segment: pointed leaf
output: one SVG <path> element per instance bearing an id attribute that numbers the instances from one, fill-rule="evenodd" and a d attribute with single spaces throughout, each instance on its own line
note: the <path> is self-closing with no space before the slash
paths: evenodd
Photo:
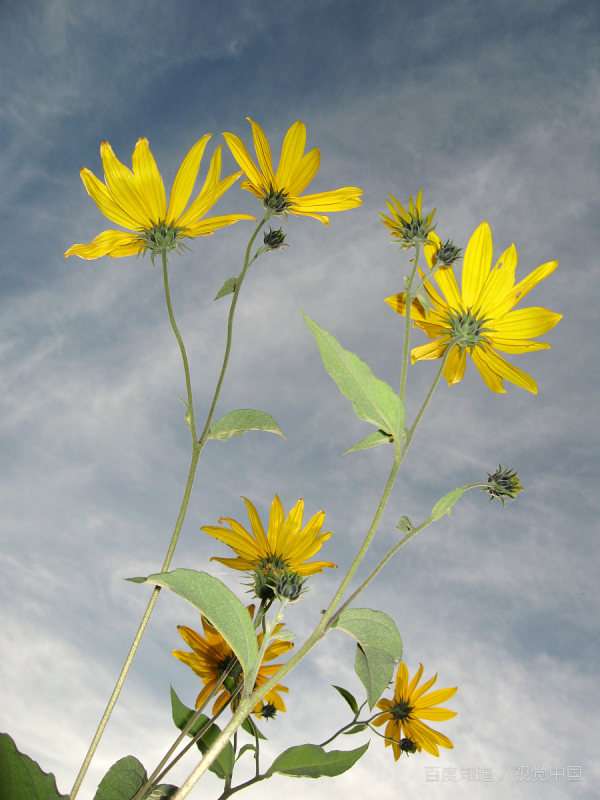
<path id="1" fill-rule="evenodd" d="M 208 769 L 223 781 L 231 775 L 234 767 L 235 757 L 232 745 L 229 741 L 217 758 Z M 171 699 L 173 720 L 177 728 L 183 730 L 195 712 L 183 704 L 171 686 Z M 204 754 L 222 731 L 214 722 L 197 743 L 198 748 Z M 210 720 L 206 715 L 201 714 L 193 725 L 187 735 L 194 738 Z"/>
<path id="2" fill-rule="evenodd" d="M 278 773 L 294 777 L 318 778 L 324 776 L 333 777 L 348 771 L 368 749 L 369 741 L 363 746 L 351 751 L 335 751 L 325 752 L 322 747 L 310 744 L 302 745 L 290 748 L 277 757 L 267 772 L 265 777 L 270 777 L 274 774 Z"/>
<path id="3" fill-rule="evenodd" d="M 244 753 L 250 750 L 256 752 L 256 748 L 255 745 L 247 744 L 245 744 L 240 750 L 236 758 L 235 759 L 236 763 L 237 763 Z"/>
<path id="4" fill-rule="evenodd" d="M 464 492 L 465 488 L 459 488 L 449 493 L 437 502 L 432 511 L 431 516 L 432 521 L 439 520 L 446 512 L 451 517 L 451 508 Z"/>
<path id="5" fill-rule="evenodd" d="M 395 624 L 391 618 L 382 612 L 365 609 L 346 609 L 336 621 L 335 628 L 344 630 L 359 642 L 355 658 L 355 671 L 366 689 L 369 706 L 371 710 L 389 683 L 396 665 L 402 660 L 402 640 Z"/>
<path id="6" fill-rule="evenodd" d="M 177 569 L 171 572 L 154 574 L 144 578 L 127 579 L 136 583 L 151 583 L 169 589 L 189 602 L 203 614 L 225 639 L 237 657 L 246 675 L 250 672 L 258 657 L 258 650 L 256 636 L 248 611 L 228 587 L 216 578 L 206 573 L 187 569 Z"/>
<path id="7" fill-rule="evenodd" d="M 68 800 L 68 796 L 60 794 L 56 786 L 55 776 L 51 773 L 45 773 L 35 761 L 18 750 L 12 738 L 7 733 L 0 733 L 0 800 L 55 800 Z"/>
<path id="8" fill-rule="evenodd" d="M 99 784 L 94 800 L 131 800 L 146 782 L 148 778 L 146 771 L 142 764 L 134 756 L 126 756 L 112 765 Z"/>
<path id="9" fill-rule="evenodd" d="M 382 444 L 392 443 L 394 439 L 391 435 L 382 430 L 378 430 L 365 438 L 352 447 L 345 451 L 342 455 L 345 455 L 351 452 L 372 448 Z"/>
<path id="10" fill-rule="evenodd" d="M 351 735 L 363 732 L 368 728 L 368 726 L 364 724 L 357 724 L 350 729 L 346 731 L 344 731 L 344 735 Z"/>
<path id="11" fill-rule="evenodd" d="M 242 729 L 244 730 L 252 736 L 257 735 L 259 739 L 267 741 L 267 738 L 261 732 L 255 722 L 251 717 L 247 717 L 241 725 Z"/>
<path id="12" fill-rule="evenodd" d="M 346 701 L 352 710 L 355 716 L 358 716 L 359 711 L 357 702 L 353 695 L 348 691 L 336 685 L 333 685 L 333 688 L 337 690 L 340 694 Z"/>
<path id="13" fill-rule="evenodd" d="M 404 427 L 405 409 L 399 397 L 387 383 L 376 378 L 367 364 L 354 354 L 344 349 L 334 337 L 301 312 L 318 345 L 325 367 L 342 392 L 352 403 L 356 414 L 362 419 L 375 425 L 398 440 Z"/>
<path id="14" fill-rule="evenodd" d="M 249 431 L 256 430 L 274 433 L 286 438 L 274 418 L 267 413 L 250 409 L 243 409 L 231 412 L 212 424 L 206 438 L 225 441 L 231 438 L 242 436 Z"/>
<path id="15" fill-rule="evenodd" d="M 225 281 L 222 287 L 219 291 L 214 299 L 216 302 L 216 300 L 233 293 L 235 291 L 237 279 L 235 278 L 230 278 Z"/>

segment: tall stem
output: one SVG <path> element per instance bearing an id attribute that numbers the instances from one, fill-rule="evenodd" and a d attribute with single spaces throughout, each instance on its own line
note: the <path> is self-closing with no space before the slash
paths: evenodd
<path id="1" fill-rule="evenodd" d="M 189 365 L 184 344 L 176 323 L 171 301 L 166 250 L 162 252 L 163 277 L 166 302 L 170 321 L 181 352 L 186 382 L 188 415 L 192 441 L 192 454 L 187 481 L 178 517 L 161 570 L 161 572 L 167 571 L 171 563 L 185 517 L 191 495 L 200 454 L 203 448 L 217 403 L 227 368 L 231 347 L 232 338 L 233 318 L 242 283 L 248 268 L 256 256 L 250 261 L 251 247 L 262 226 L 272 215 L 269 211 L 255 229 L 247 248 L 243 268 L 237 280 L 228 320 L 226 349 L 223 364 L 209 413 L 201 436 L 198 441 L 195 422 Z M 106 708 L 70 793 L 70 800 L 75 799 L 100 741 L 118 698 L 158 598 L 161 588 L 157 586 L 154 589 Z"/>
<path id="2" fill-rule="evenodd" d="M 404 402 L 410 345 L 411 321 L 411 308 L 414 297 L 412 293 L 412 287 L 418 266 L 420 251 L 420 244 L 417 240 L 415 244 L 415 255 L 413 269 L 409 279 L 406 285 L 405 326 L 405 331 L 401 375 L 400 389 L 399 393 L 400 399 Z"/>

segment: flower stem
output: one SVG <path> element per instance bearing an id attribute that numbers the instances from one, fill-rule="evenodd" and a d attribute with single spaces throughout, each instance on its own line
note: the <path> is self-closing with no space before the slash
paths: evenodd
<path id="1" fill-rule="evenodd" d="M 165 296 L 170 321 L 181 352 L 186 382 L 189 423 L 192 439 L 192 454 L 187 481 L 178 517 L 161 570 L 164 573 L 170 566 L 187 510 L 192 490 L 200 454 L 203 449 L 220 393 L 229 360 L 232 338 L 233 318 L 242 283 L 249 266 L 256 258 L 258 254 L 250 261 L 250 253 L 252 245 L 261 228 L 272 214 L 267 213 L 255 230 L 248 244 L 243 268 L 237 280 L 228 320 L 226 348 L 222 368 L 207 419 L 200 439 L 197 438 L 189 366 L 185 347 L 176 323 L 171 301 L 168 273 L 167 253 L 163 249 L 162 258 Z M 79 790 L 119 696 L 159 595 L 161 587 L 156 586 L 152 594 L 104 713 L 70 793 L 70 800 L 74 800 Z"/>
<path id="2" fill-rule="evenodd" d="M 411 310 L 413 298 L 412 287 L 418 266 L 420 251 L 420 244 L 417 240 L 415 244 L 415 255 L 413 269 L 410 277 L 406 285 L 405 326 L 405 331 L 403 351 L 399 397 L 404 402 L 409 354 L 410 345 L 411 319 Z"/>

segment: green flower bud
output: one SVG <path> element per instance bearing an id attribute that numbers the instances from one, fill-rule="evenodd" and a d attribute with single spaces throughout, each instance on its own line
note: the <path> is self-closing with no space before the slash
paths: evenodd
<path id="1" fill-rule="evenodd" d="M 462 249 L 454 245 L 453 241 L 449 240 L 440 247 L 436 254 L 437 264 L 442 267 L 451 267 L 460 260 Z"/>
<path id="2" fill-rule="evenodd" d="M 264 704 L 259 713 L 260 717 L 267 720 L 275 718 L 277 711 L 276 707 L 271 703 Z"/>
<path id="3" fill-rule="evenodd" d="M 518 478 L 516 470 L 511 470 L 507 467 L 503 469 L 498 463 L 498 470 L 491 474 L 487 472 L 489 486 L 481 490 L 491 494 L 490 501 L 495 498 L 499 498 L 504 508 L 506 498 L 513 500 L 516 499 L 516 495 L 524 489 Z"/>
<path id="4" fill-rule="evenodd" d="M 403 738 L 399 743 L 400 750 L 408 755 L 413 754 L 417 752 L 417 746 L 411 739 L 407 738 Z"/>
<path id="5" fill-rule="evenodd" d="M 292 602 L 298 599 L 303 592 L 303 580 L 302 576 L 288 569 L 284 561 L 276 556 L 267 559 L 263 559 L 253 572 L 251 585 L 255 595 L 262 601 L 272 600 L 276 598 L 280 600 L 285 599 Z"/>
<path id="6" fill-rule="evenodd" d="M 268 229 L 270 230 L 264 233 L 264 242 L 265 250 L 269 251 L 281 249 L 286 246 L 288 246 L 285 242 L 285 235 L 281 229 L 277 230 Z"/>

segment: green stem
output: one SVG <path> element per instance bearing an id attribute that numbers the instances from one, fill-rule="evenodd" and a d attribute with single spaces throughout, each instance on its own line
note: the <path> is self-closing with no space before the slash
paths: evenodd
<path id="1" fill-rule="evenodd" d="M 273 215 L 269 211 L 258 225 L 248 244 L 243 268 L 237 280 L 228 320 L 226 349 L 222 368 L 208 416 L 201 437 L 197 440 L 189 366 L 184 344 L 176 323 L 171 301 L 166 251 L 162 252 L 163 273 L 165 294 L 169 318 L 180 349 L 184 368 L 187 392 L 189 420 L 192 439 L 192 456 L 182 503 L 175 527 L 161 571 L 165 572 L 170 565 L 188 507 L 200 454 L 204 446 L 222 386 L 230 355 L 232 336 L 233 318 L 242 283 L 249 266 L 256 258 L 258 254 L 250 261 L 250 253 L 252 245 L 262 226 Z M 159 595 L 160 587 L 156 586 L 153 592 L 109 701 L 70 793 L 70 800 L 74 800 L 79 790 L 119 696 Z"/>
<path id="2" fill-rule="evenodd" d="M 404 402 L 409 355 L 411 327 L 411 308 L 414 297 L 412 293 L 412 286 L 418 266 L 420 251 L 420 242 L 415 242 L 415 255 L 413 269 L 410 277 L 406 285 L 405 324 L 405 334 L 404 339 L 400 389 L 399 394 L 400 399 Z"/>
<path id="3" fill-rule="evenodd" d="M 250 252 L 255 239 L 263 225 L 271 218 L 273 212 L 268 212 L 259 223 L 250 239 L 247 247 L 243 269 L 236 281 L 236 283 L 228 319 L 226 348 L 222 367 L 213 399 L 205 425 L 199 440 L 200 447 L 204 445 L 210 426 L 220 393 L 225 374 L 228 364 L 231 348 L 232 339 L 233 319 L 241 287 L 247 271 L 249 267 L 258 256 L 258 252 L 251 261 L 250 258 Z"/>
<path id="4" fill-rule="evenodd" d="M 440 381 L 448 357 L 453 346 L 452 340 L 447 347 L 442 358 L 437 374 L 423 403 L 403 444 L 403 455 L 405 455 L 409 448 L 418 426 Z"/>

